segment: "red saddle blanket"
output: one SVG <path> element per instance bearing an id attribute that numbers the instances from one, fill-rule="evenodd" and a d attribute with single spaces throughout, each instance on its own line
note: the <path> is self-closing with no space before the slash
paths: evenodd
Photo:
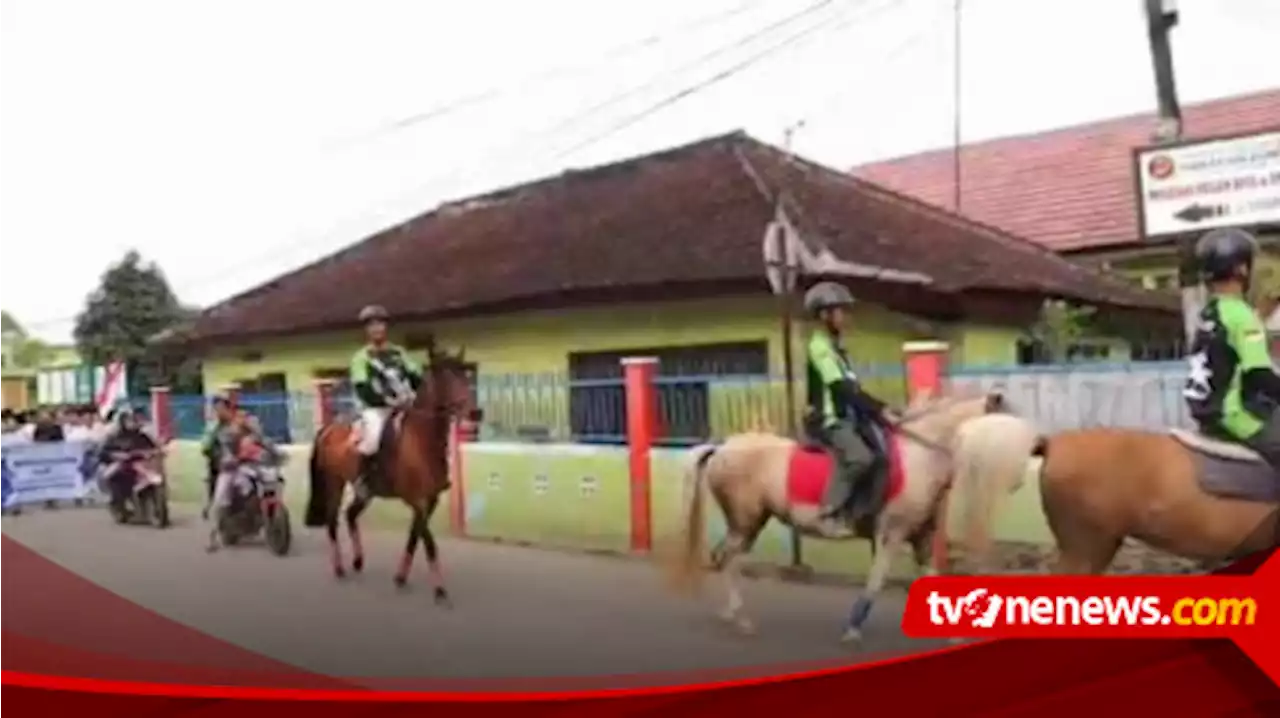
<path id="1" fill-rule="evenodd" d="M 787 491 L 789 503 L 799 505 L 819 505 L 823 502 L 832 474 L 834 460 L 830 453 L 821 447 L 798 444 L 793 450 L 789 461 Z M 894 433 L 887 436 L 888 479 L 886 489 L 885 504 L 898 496 L 902 491 L 905 481 L 901 458 L 900 438 Z"/>

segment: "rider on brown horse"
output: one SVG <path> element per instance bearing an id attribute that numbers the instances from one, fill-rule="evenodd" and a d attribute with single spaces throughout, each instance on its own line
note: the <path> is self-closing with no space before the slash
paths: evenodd
<path id="1" fill-rule="evenodd" d="M 1256 239 L 1248 232 L 1238 229 L 1218 229 L 1207 233 L 1196 245 L 1196 260 L 1212 295 L 1199 316 L 1198 328 L 1189 359 L 1191 368 L 1183 393 L 1191 413 L 1205 434 L 1219 439 L 1244 444 L 1264 457 L 1271 466 L 1280 472 L 1280 413 L 1275 410 L 1280 401 L 1280 378 L 1274 370 L 1264 324 L 1245 298 L 1249 288 L 1257 248 Z"/>
<path id="2" fill-rule="evenodd" d="M 361 407 L 361 429 L 358 447 L 361 458 L 361 470 L 355 486 L 356 493 L 367 501 L 375 484 L 378 468 L 377 461 L 385 422 L 393 409 L 408 405 L 422 382 L 422 369 L 403 348 L 388 341 L 387 336 L 388 313 L 382 306 L 372 305 L 364 308 L 359 315 L 359 321 L 364 325 L 367 342 L 353 356 L 350 367 L 350 379 Z"/>
<path id="3" fill-rule="evenodd" d="M 855 524 L 874 516 L 878 513 L 887 466 L 881 443 L 874 434 L 873 426 L 888 421 L 885 403 L 870 395 L 862 388 L 840 341 L 847 310 L 855 301 L 846 286 L 833 282 L 820 282 L 805 293 L 805 310 L 816 323 L 808 344 L 807 359 L 808 432 L 828 448 L 835 457 L 835 468 L 823 509 L 822 518 L 839 524 L 848 504 L 856 499 L 850 518 Z M 871 482 L 869 487 L 858 487 L 863 480 Z"/>

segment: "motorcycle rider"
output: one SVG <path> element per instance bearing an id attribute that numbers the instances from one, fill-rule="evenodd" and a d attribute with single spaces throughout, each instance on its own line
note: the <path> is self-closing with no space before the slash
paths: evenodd
<path id="1" fill-rule="evenodd" d="M 848 534 L 848 527 L 842 519 L 850 502 L 858 498 L 848 517 L 854 525 L 878 514 L 882 491 L 877 484 L 882 483 L 886 462 L 880 440 L 874 435 L 873 426 L 894 422 L 896 418 L 886 407 L 885 403 L 867 393 L 860 384 L 841 342 L 843 328 L 854 299 L 845 286 L 835 282 L 819 282 L 806 292 L 803 305 L 814 325 L 807 348 L 808 431 L 834 455 L 835 466 L 820 518 L 825 522 L 824 531 L 832 535 Z M 864 480 L 873 484 L 859 491 Z"/>
<path id="2" fill-rule="evenodd" d="M 354 487 L 357 496 L 366 499 L 371 495 L 372 480 L 378 469 L 377 462 L 384 422 L 393 408 L 404 405 L 411 401 L 422 380 L 422 368 L 403 348 L 388 341 L 387 332 L 388 313 L 382 306 L 369 305 L 360 312 L 358 318 L 365 328 L 366 342 L 353 356 L 350 366 L 350 379 L 361 407 L 358 451 L 361 457 L 360 472 Z"/>
<path id="3" fill-rule="evenodd" d="M 206 514 L 211 521 L 211 525 L 207 550 L 211 552 L 219 548 L 219 526 L 231 502 L 231 494 L 241 467 L 240 448 L 248 430 L 237 417 L 227 397 L 219 397 L 221 401 L 215 400 L 215 411 L 218 420 L 206 440 L 205 449 L 206 455 L 216 457 L 218 471 L 214 483 L 210 504 L 210 511 Z"/>
<path id="4" fill-rule="evenodd" d="M 213 420 L 208 423 L 200 443 L 202 456 L 206 459 L 207 477 L 206 475 L 207 492 L 206 501 L 201 513 L 202 519 L 207 520 L 212 503 L 219 469 L 220 458 L 218 452 L 220 445 L 218 438 L 219 433 L 232 423 L 236 413 L 229 394 L 219 392 L 213 396 L 211 406 L 214 415 Z"/>
<path id="5" fill-rule="evenodd" d="M 152 437 L 144 430 L 136 414 L 128 410 L 122 410 L 115 416 L 117 427 L 103 444 L 100 450 L 101 461 L 107 467 L 104 476 L 110 489 L 110 497 L 113 504 L 123 501 L 129 494 L 140 479 L 136 462 L 140 454 L 157 451 L 159 447 Z"/>
<path id="6" fill-rule="evenodd" d="M 1190 369 L 1183 393 L 1191 414 L 1204 434 L 1244 445 L 1259 453 L 1280 474 L 1280 376 L 1276 373 L 1269 350 L 1267 333 L 1263 321 L 1246 299 L 1250 286 L 1257 247 L 1257 239 L 1247 231 L 1232 227 L 1208 231 L 1196 245 L 1196 259 L 1211 296 L 1199 316 L 1199 323 L 1189 359 Z"/>

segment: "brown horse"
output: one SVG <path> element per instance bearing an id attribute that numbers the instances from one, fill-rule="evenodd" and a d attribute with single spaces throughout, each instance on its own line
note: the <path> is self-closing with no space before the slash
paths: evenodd
<path id="1" fill-rule="evenodd" d="M 1043 511 L 1059 550 L 1056 571 L 1070 574 L 1096 574 L 1107 570 L 1126 536 L 1174 554 L 1210 562 L 1230 560 L 1277 545 L 1280 486 L 1272 469 L 1250 450 L 1179 430 L 1156 432 L 1107 428 L 1078 430 L 1043 436 L 1025 419 L 1007 414 L 976 419 L 963 428 L 956 445 L 956 480 L 966 498 L 964 540 L 982 568 L 991 546 L 990 527 L 1000 497 L 1016 490 L 1034 469 L 1033 459 L 1042 459 L 1038 473 Z"/>
<path id="2" fill-rule="evenodd" d="M 888 443 L 890 477 L 884 508 L 872 526 L 857 533 L 830 534 L 820 518 L 819 504 L 830 476 L 831 458 L 823 451 L 806 447 L 789 438 L 763 432 L 733 435 L 720 444 L 708 444 L 691 449 L 687 479 L 691 493 L 682 546 L 671 567 L 675 588 L 696 588 L 705 552 L 704 486 L 721 510 L 727 527 L 726 535 L 711 552 L 713 570 L 723 573 L 728 600 L 721 617 L 746 634 L 755 630 L 743 611 L 743 600 L 736 582 L 737 560 L 749 551 L 771 517 L 814 537 L 830 539 L 871 538 L 875 557 L 864 593 L 854 602 L 842 639 L 847 642 L 861 641 L 861 628 L 886 581 L 893 558 L 907 545 L 911 546 L 921 571 L 933 574 L 930 558 L 939 509 L 949 486 L 952 438 L 963 424 L 986 413 L 1003 410 L 1003 398 L 998 392 L 984 395 L 918 399 L 909 407 Z"/>
<path id="3" fill-rule="evenodd" d="M 448 606 L 449 599 L 438 557 L 438 546 L 428 524 L 443 492 L 449 488 L 448 451 L 451 421 L 464 418 L 479 421 L 480 413 L 474 406 L 463 351 L 454 356 L 436 349 L 433 342 L 428 349 L 425 377 L 410 406 L 392 412 L 385 424 L 379 467 L 386 481 L 372 481 L 372 485 L 386 485 L 386 492 L 374 491 L 380 498 L 399 497 L 412 511 L 406 546 L 394 580 L 398 586 L 404 586 L 420 539 L 424 545 L 437 604 Z M 357 478 L 360 462 L 356 449 L 356 426 L 349 420 L 341 420 L 322 427 L 313 442 L 310 464 L 310 495 L 304 523 L 309 527 L 326 526 L 331 550 L 332 569 L 338 578 L 346 576 L 338 536 L 338 521 L 344 488 Z M 369 502 L 356 495 L 346 509 L 345 516 L 353 551 L 352 571 L 362 571 L 365 559 L 357 520 Z"/>

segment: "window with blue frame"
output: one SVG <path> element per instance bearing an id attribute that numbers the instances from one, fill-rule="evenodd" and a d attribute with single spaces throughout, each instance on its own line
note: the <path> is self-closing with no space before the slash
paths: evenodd
<path id="1" fill-rule="evenodd" d="M 570 428 L 574 439 L 580 441 L 618 443 L 625 441 L 626 429 L 625 393 L 621 360 L 627 357 L 655 357 L 659 361 L 656 382 L 663 444 L 683 444 L 708 438 L 710 434 L 710 384 L 720 378 L 767 376 L 769 371 L 767 341 L 760 341 L 570 353 L 568 357 L 570 381 Z"/>

